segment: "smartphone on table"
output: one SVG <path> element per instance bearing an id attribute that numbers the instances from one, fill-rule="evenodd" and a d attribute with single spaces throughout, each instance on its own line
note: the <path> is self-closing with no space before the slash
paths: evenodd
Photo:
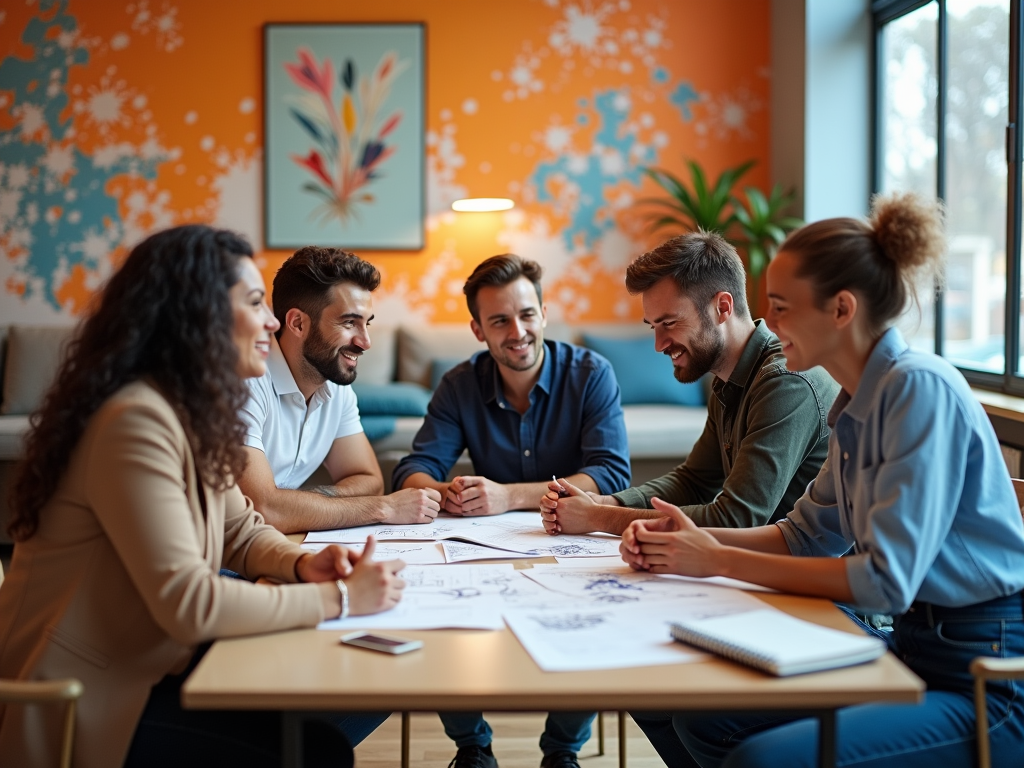
<path id="1" fill-rule="evenodd" d="M 352 645 L 395 655 L 403 654 L 423 647 L 423 642 L 418 640 L 411 640 L 374 634 L 367 632 L 354 632 L 341 637 L 339 641 L 343 644 Z"/>

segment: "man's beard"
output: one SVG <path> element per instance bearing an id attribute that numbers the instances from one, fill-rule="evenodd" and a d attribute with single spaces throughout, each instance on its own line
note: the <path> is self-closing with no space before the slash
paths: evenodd
<path id="1" fill-rule="evenodd" d="M 673 372 L 676 379 L 682 383 L 691 383 L 695 382 L 716 367 L 724 355 L 725 349 L 725 342 L 723 336 L 715 332 L 713 325 L 702 317 L 700 335 L 686 347 L 690 360 L 688 364 L 684 366 L 673 365 Z M 674 345 L 666 351 L 671 354 L 680 347 Z"/>
<path id="2" fill-rule="evenodd" d="M 494 350 L 491 350 L 492 357 L 499 363 L 509 369 L 515 371 L 525 371 L 530 369 L 536 365 L 540 355 L 539 343 L 536 336 L 532 336 L 527 343 L 530 344 L 533 350 L 533 354 L 521 361 L 514 358 L 506 352 L 504 345 L 498 347 L 496 355 Z M 516 343 L 523 343 L 524 339 Z"/>
<path id="3" fill-rule="evenodd" d="M 349 369 L 343 367 L 340 357 L 340 353 L 346 353 L 357 357 L 362 354 L 363 350 L 353 345 L 348 345 L 336 350 L 321 334 L 315 323 L 311 328 L 310 333 L 303 345 L 303 357 L 324 379 L 338 385 L 349 385 L 356 379 L 357 371 L 354 367 Z"/>

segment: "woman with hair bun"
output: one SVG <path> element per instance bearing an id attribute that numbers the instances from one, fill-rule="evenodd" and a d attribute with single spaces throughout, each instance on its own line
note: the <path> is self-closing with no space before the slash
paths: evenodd
<path id="1" fill-rule="evenodd" d="M 263 281 L 247 241 L 229 232 L 195 224 L 156 233 L 135 247 L 105 288 L 94 312 L 83 322 L 33 423 L 12 495 L 14 552 L 10 571 L 0 590 L 0 678 L 24 680 L 80 679 L 85 690 L 76 714 L 73 765 L 77 768 L 108 766 L 272 766 L 280 764 L 281 714 L 272 712 L 183 712 L 178 689 L 207 642 L 220 638 L 312 626 L 346 612 L 367 614 L 391 608 L 401 597 L 400 561 L 372 562 L 372 538 L 361 556 L 335 545 L 311 555 L 264 523 L 234 482 L 246 464 L 238 410 L 248 395 L 243 379 L 264 374 L 271 335 L 279 326 L 265 302 Z M 25 767 L 57 765 L 63 730 L 63 711 L 56 707 L 0 705 L 0 765 Z M 311 724 L 307 765 L 352 766 L 351 742 L 384 719 L 384 714 Z M 252 579 L 264 575 L 283 583 L 273 587 L 219 575 L 222 565 Z"/>
<path id="2" fill-rule="evenodd" d="M 622 558 L 634 568 L 693 576 L 724 575 L 793 593 L 827 598 L 867 612 L 894 615 L 890 647 L 928 686 L 919 705 L 866 705 L 841 709 L 837 716 L 837 766 L 946 766 L 974 764 L 976 745 L 970 662 L 976 656 L 1024 656 L 1024 523 L 992 426 L 961 374 L 942 358 L 910 349 L 893 323 L 915 297 L 916 281 L 940 270 L 945 250 L 941 208 L 905 193 L 874 199 L 869 222 L 843 218 L 815 222 L 791 234 L 768 269 L 769 325 L 779 337 L 790 369 L 805 370 L 820 364 L 843 387 L 828 417 L 833 430 L 826 463 L 787 518 L 772 526 L 739 530 L 698 528 L 673 506 L 656 501 L 666 518 L 634 522 L 622 539 Z M 779 766 L 815 766 L 818 721 L 762 716 L 720 718 L 677 715 L 657 734 L 656 745 L 669 766 Z M 989 735 L 994 766 L 1018 766 L 1024 751 L 1024 691 L 1016 681 L 988 684 Z"/>

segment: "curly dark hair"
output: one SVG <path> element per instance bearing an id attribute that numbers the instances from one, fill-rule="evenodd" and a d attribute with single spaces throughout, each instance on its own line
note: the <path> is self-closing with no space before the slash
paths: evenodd
<path id="1" fill-rule="evenodd" d="M 349 282 L 368 292 L 373 292 L 380 284 L 381 276 L 375 266 L 340 248 L 307 246 L 298 250 L 282 264 L 275 276 L 273 283 L 273 310 L 280 324 L 277 334 L 279 339 L 286 325 L 286 316 L 289 309 L 297 308 L 309 315 L 313 322 L 318 322 L 321 314 L 331 301 L 331 287 L 342 282 Z"/>
<path id="2" fill-rule="evenodd" d="M 188 225 L 156 233 L 136 246 L 102 292 L 97 306 L 76 333 L 39 410 L 33 413 L 24 456 L 11 492 L 13 518 L 7 530 L 15 541 L 25 541 L 38 530 L 40 511 L 53 494 L 88 423 L 103 403 L 125 385 L 147 376 L 172 405 L 186 430 L 202 481 L 221 491 L 230 485 L 246 466 L 242 447 L 244 430 L 237 413 L 247 398 L 247 388 L 236 372 L 238 353 L 233 338 L 233 312 L 229 291 L 239 278 L 239 260 L 254 253 L 247 240 L 233 233 L 201 225 Z"/>

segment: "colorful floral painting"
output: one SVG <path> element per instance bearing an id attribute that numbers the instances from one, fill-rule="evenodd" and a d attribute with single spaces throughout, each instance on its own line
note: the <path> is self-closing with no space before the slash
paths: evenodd
<path id="1" fill-rule="evenodd" d="M 423 247 L 424 193 L 422 24 L 374 25 L 338 24 L 334 25 L 268 25 L 266 29 L 266 123 L 267 127 L 266 238 L 269 247 L 288 247 L 304 244 L 335 245 L 358 249 L 418 249 Z"/>

